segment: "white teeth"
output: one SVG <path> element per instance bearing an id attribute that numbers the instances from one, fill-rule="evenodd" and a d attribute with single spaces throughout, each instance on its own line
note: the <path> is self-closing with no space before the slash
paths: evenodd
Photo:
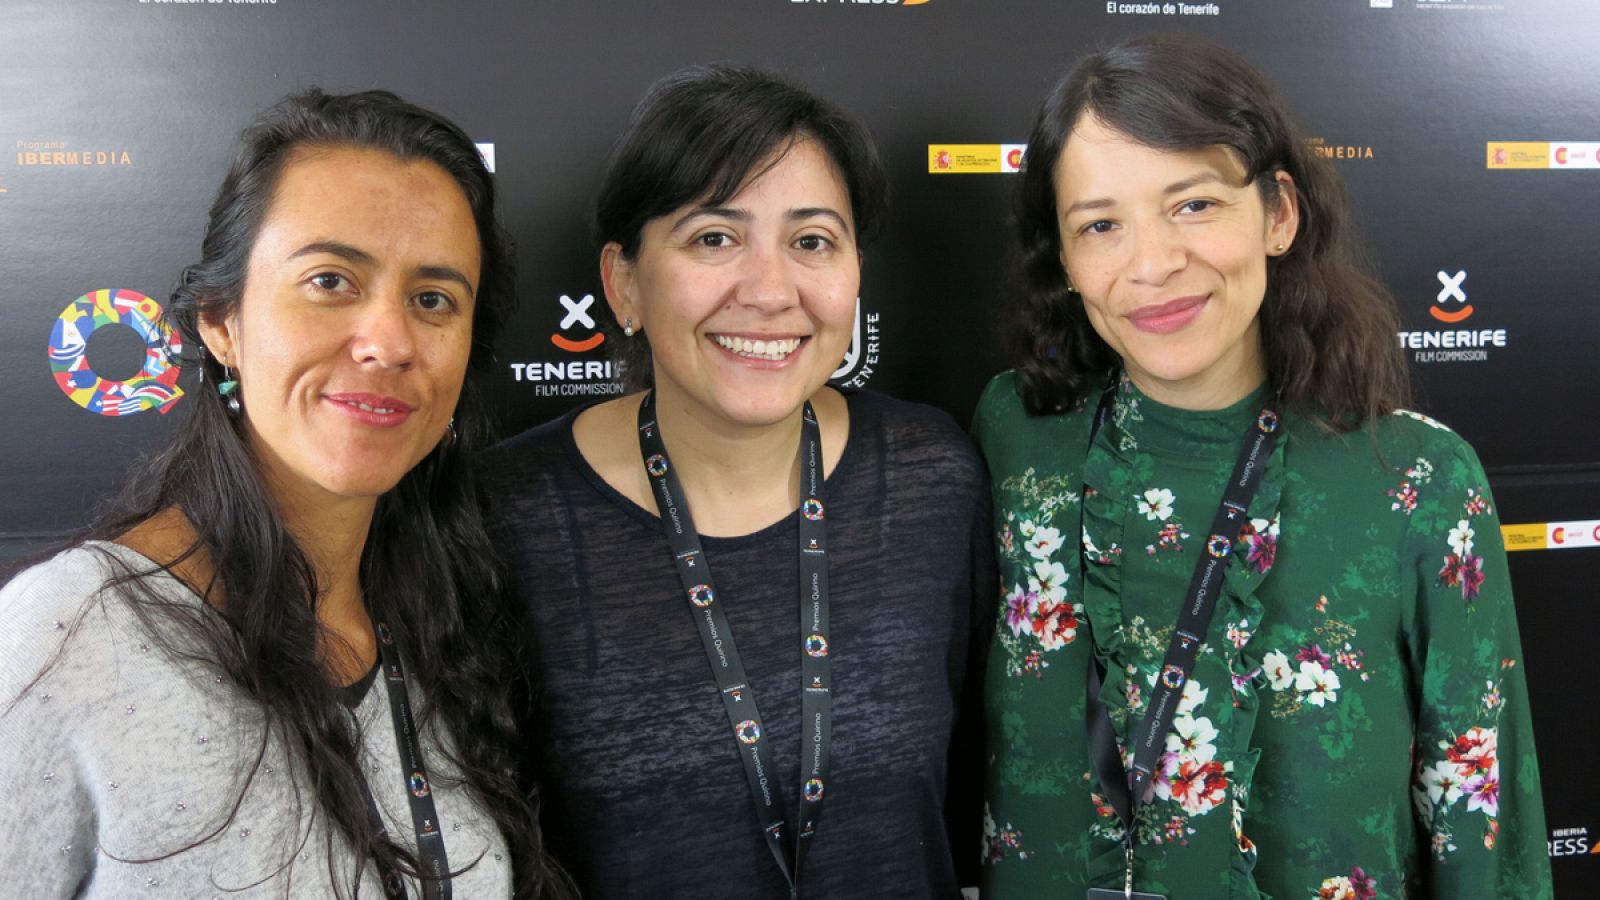
<path id="1" fill-rule="evenodd" d="M 390 414 L 398 411 L 391 408 L 369 406 L 364 403 L 353 401 L 347 401 L 346 404 L 368 412 L 376 412 L 380 414 Z"/>
<path id="2" fill-rule="evenodd" d="M 717 334 L 712 336 L 718 345 L 741 356 L 776 361 L 784 359 L 798 348 L 802 340 L 797 338 L 766 340 L 753 340 Z"/>

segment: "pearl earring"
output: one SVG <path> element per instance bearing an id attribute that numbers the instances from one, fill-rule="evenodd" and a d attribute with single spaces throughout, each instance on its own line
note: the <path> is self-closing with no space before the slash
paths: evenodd
<path id="1" fill-rule="evenodd" d="M 635 335 L 636 331 L 631 318 L 627 318 L 624 323 L 623 332 L 625 336 L 630 337 Z"/>

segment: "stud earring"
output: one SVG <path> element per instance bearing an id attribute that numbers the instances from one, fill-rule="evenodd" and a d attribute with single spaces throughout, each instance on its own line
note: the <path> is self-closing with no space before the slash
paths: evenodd
<path id="1" fill-rule="evenodd" d="M 224 365 L 224 380 L 217 385 L 217 391 L 225 400 L 228 411 L 237 416 L 241 411 L 241 404 L 238 392 L 239 383 L 229 366 Z"/>
<path id="2" fill-rule="evenodd" d="M 636 330 L 630 317 L 624 320 L 623 332 L 626 337 L 631 337 L 636 334 Z"/>
<path id="3" fill-rule="evenodd" d="M 457 432 L 453 415 L 447 423 L 446 431 L 441 442 L 441 446 L 445 448 L 453 446 L 457 439 Z"/>
<path id="4" fill-rule="evenodd" d="M 1275 250 L 1280 253 L 1284 252 L 1286 248 L 1285 244 L 1280 243 L 1276 245 Z"/>

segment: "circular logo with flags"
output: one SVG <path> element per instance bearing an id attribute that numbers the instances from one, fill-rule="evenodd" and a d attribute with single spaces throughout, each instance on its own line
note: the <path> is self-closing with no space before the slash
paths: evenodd
<path id="1" fill-rule="evenodd" d="M 649 457 L 646 461 L 646 467 L 647 471 L 650 475 L 658 478 L 664 476 L 668 470 L 668 462 L 665 456 L 660 454 L 656 454 Z"/>
<path id="2" fill-rule="evenodd" d="M 802 505 L 801 511 L 804 517 L 809 520 L 816 521 L 824 518 L 824 508 L 821 502 L 813 498 L 808 498 Z"/>
<path id="3" fill-rule="evenodd" d="M 426 777 L 422 771 L 415 771 L 410 774 L 408 781 L 409 787 L 413 796 L 420 798 L 424 798 L 430 795 L 430 788 Z"/>
<path id="4" fill-rule="evenodd" d="M 754 745 L 761 737 L 761 730 L 759 724 L 753 720 L 745 720 L 736 725 L 736 734 L 741 743 L 748 745 Z"/>
<path id="5" fill-rule="evenodd" d="M 821 800 L 824 794 L 824 784 L 822 780 L 818 778 L 813 778 L 804 783 L 803 789 L 803 794 L 805 799 L 809 802 L 816 802 Z"/>
<path id="6" fill-rule="evenodd" d="M 1214 558 L 1222 558 L 1227 556 L 1231 550 L 1231 544 L 1224 536 L 1214 534 L 1208 540 L 1206 546 L 1207 552 Z"/>
<path id="7" fill-rule="evenodd" d="M 698 584 L 689 589 L 689 599 L 695 607 L 703 609 L 712 605 L 714 598 L 713 589 L 707 584 Z"/>
<path id="8" fill-rule="evenodd" d="M 1180 687 L 1185 679 L 1182 671 L 1178 666 L 1172 665 L 1168 665 L 1162 670 L 1160 678 L 1162 684 L 1169 689 L 1176 689 Z"/>
<path id="9" fill-rule="evenodd" d="M 1264 433 L 1273 433 L 1278 428 L 1279 422 L 1278 414 L 1270 410 L 1263 410 L 1258 417 L 1257 424 L 1259 429 Z"/>
<path id="10" fill-rule="evenodd" d="M 824 635 L 817 633 L 807 637 L 804 643 L 805 652 L 812 657 L 824 657 L 828 655 L 828 645 Z"/>

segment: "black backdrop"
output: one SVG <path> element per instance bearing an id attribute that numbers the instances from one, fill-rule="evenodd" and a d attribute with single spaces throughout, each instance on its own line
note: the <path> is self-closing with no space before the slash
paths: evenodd
<path id="1" fill-rule="evenodd" d="M 1600 896 L 1600 798 L 1583 750 L 1600 732 L 1584 696 L 1600 559 L 1595 521 L 1600 515 L 1600 360 L 1593 214 L 1600 200 L 1600 103 L 1594 99 L 1600 14 L 1587 0 L 1214 0 L 1202 3 L 1084 0 L 555 0 L 521 3 L 486 0 L 0 0 L 0 380 L 9 399 L 0 427 L 0 559 L 22 557 L 80 526 L 138 455 L 161 442 L 183 401 L 139 328 L 197 252 L 206 210 L 234 134 L 263 107 L 292 89 L 385 87 L 449 115 L 492 149 L 508 224 L 518 242 L 522 307 L 502 348 L 501 421 L 508 434 L 613 390 L 600 349 L 563 349 L 593 339 L 599 285 L 585 221 L 604 157 L 641 90 L 657 76 L 688 63 L 727 59 L 766 66 L 805 82 L 859 115 L 873 128 L 891 173 L 896 206 L 885 239 L 866 260 L 858 341 L 838 378 L 939 406 L 965 421 L 983 384 L 1003 364 L 993 338 L 1006 301 L 1006 143 L 1024 141 L 1034 105 L 1080 51 L 1107 40 L 1153 30 L 1194 32 L 1242 50 L 1280 86 L 1306 128 L 1344 174 L 1382 275 L 1399 296 L 1423 409 L 1455 426 L 1481 451 L 1506 523 L 1527 524 L 1527 550 L 1511 557 L 1535 706 L 1559 896 Z"/>

